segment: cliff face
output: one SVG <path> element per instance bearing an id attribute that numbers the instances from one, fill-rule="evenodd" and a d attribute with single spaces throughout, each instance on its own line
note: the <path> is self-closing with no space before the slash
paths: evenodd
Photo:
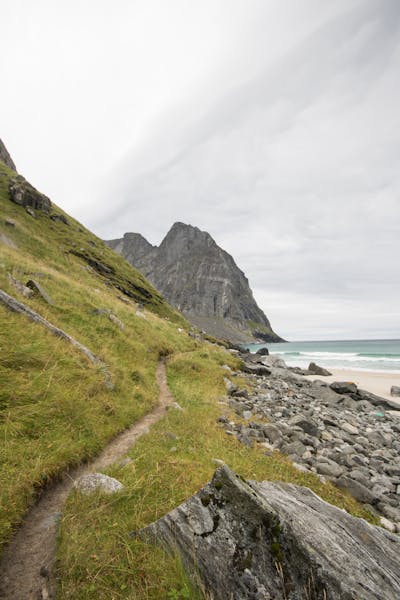
<path id="1" fill-rule="evenodd" d="M 15 171 L 16 171 L 16 167 L 10 155 L 1 139 L 0 140 L 0 160 L 8 167 Z"/>
<path id="2" fill-rule="evenodd" d="M 140 234 L 126 233 L 122 239 L 111 240 L 106 243 L 122 255 L 148 278 L 173 306 L 177 308 L 197 326 L 215 336 L 238 342 L 254 341 L 256 339 L 267 341 L 282 341 L 273 331 L 267 318 L 255 302 L 247 279 L 229 254 L 220 248 L 209 234 L 195 227 L 176 222 L 158 247 L 152 246 Z"/>

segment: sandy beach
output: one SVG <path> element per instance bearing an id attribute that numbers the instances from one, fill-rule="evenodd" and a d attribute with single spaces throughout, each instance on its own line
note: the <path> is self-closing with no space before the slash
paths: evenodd
<path id="1" fill-rule="evenodd" d="M 339 369 L 329 369 L 333 376 L 324 377 L 312 375 L 305 376 L 306 379 L 314 380 L 317 379 L 323 380 L 329 383 L 336 381 L 352 381 L 359 387 L 382 397 L 397 401 L 400 403 L 400 397 L 395 397 L 390 395 L 390 390 L 392 385 L 400 386 L 400 374 L 368 371 L 363 371 Z"/>

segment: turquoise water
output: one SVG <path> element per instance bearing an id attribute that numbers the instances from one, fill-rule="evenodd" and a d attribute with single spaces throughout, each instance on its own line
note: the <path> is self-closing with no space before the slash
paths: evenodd
<path id="1" fill-rule="evenodd" d="M 347 341 L 319 341 L 293 342 L 274 344 L 253 344 L 247 345 L 248 349 L 253 352 L 262 347 L 267 347 L 271 353 L 280 357 L 290 366 L 308 367 L 310 362 L 315 362 L 319 365 L 325 367 L 359 370 L 400 373 L 400 340 L 349 340 Z"/>

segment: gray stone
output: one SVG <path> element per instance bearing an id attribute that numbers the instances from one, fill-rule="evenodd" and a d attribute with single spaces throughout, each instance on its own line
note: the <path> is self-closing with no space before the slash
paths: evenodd
<path id="1" fill-rule="evenodd" d="M 282 434 L 281 432 L 275 425 L 271 424 L 266 424 L 265 426 L 264 424 L 262 429 L 266 438 L 272 443 L 279 442 L 282 438 Z"/>
<path id="2" fill-rule="evenodd" d="M 318 436 L 319 431 L 317 425 L 314 421 L 305 418 L 301 416 L 296 416 L 289 420 L 289 425 L 293 427 L 299 427 L 305 432 L 312 436 Z"/>
<path id="3" fill-rule="evenodd" d="M 97 491 L 108 494 L 113 494 L 123 489 L 124 485 L 117 480 L 101 473 L 92 473 L 90 474 L 84 475 L 74 482 L 74 488 L 85 494 L 89 494 Z"/>
<path id="4" fill-rule="evenodd" d="M 393 396 L 400 396 L 400 386 L 391 386 L 390 394 Z"/>
<path id="5" fill-rule="evenodd" d="M 386 445 L 385 439 L 383 435 L 380 431 L 370 431 L 365 434 L 369 442 L 373 443 L 375 445 L 379 446 Z"/>
<path id="6" fill-rule="evenodd" d="M 269 355 L 269 351 L 267 347 L 264 347 L 257 350 L 256 354 L 258 355 L 265 356 Z"/>
<path id="7" fill-rule="evenodd" d="M 8 280 L 13 287 L 23 296 L 27 298 L 31 297 L 34 293 L 34 291 L 15 278 L 9 273 L 7 277 L 8 277 Z"/>
<path id="8" fill-rule="evenodd" d="M 344 468 L 336 463 L 331 461 L 329 462 L 317 462 L 315 466 L 318 473 L 326 476 L 336 478 L 343 474 Z"/>
<path id="9" fill-rule="evenodd" d="M 299 600 L 305 598 L 340 600 L 354 598 L 365 600 L 392 600 L 400 597 L 400 569 L 398 559 L 400 551 L 400 538 L 380 527 L 375 527 L 323 501 L 308 489 L 289 484 L 246 482 L 224 465 L 216 471 L 213 480 L 188 500 L 148 527 L 132 534 L 148 541 L 159 544 L 172 553 L 178 553 L 191 573 L 198 573 L 206 592 L 216 600 L 249 600 L 273 598 L 277 600 Z"/>
<path id="10" fill-rule="evenodd" d="M 264 365 L 254 364 L 247 364 L 247 363 L 242 366 L 242 370 L 248 373 L 255 375 L 263 375 L 267 376 L 271 375 L 271 371 L 268 367 Z"/>
<path id="11" fill-rule="evenodd" d="M 342 429 L 346 432 L 352 435 L 358 435 L 359 433 L 359 429 L 356 427 L 347 422 L 341 424 L 341 429 Z"/>
<path id="12" fill-rule="evenodd" d="M 337 393 L 342 395 L 343 394 L 351 394 L 357 392 L 357 387 L 355 383 L 351 382 L 334 382 L 330 384 L 330 388 Z"/>
<path id="13" fill-rule="evenodd" d="M 319 366 L 315 363 L 311 362 L 308 367 L 309 374 L 313 374 L 323 376 L 331 376 L 332 374 L 326 369 Z"/>
<path id="14" fill-rule="evenodd" d="M 10 200 L 15 203 L 26 208 L 26 209 L 35 210 L 49 214 L 52 205 L 50 200 L 44 195 L 39 192 L 21 176 L 18 175 L 9 180 L 9 188 Z"/>
<path id="15" fill-rule="evenodd" d="M 335 484 L 341 489 L 348 491 L 354 498 L 360 502 L 374 505 L 378 502 L 379 498 L 376 497 L 368 488 L 357 481 L 350 478 L 346 476 L 342 476 L 335 481 Z"/>
<path id="16" fill-rule="evenodd" d="M 294 455 L 298 457 L 302 457 L 302 456 L 306 450 L 306 446 L 300 441 L 295 441 L 285 445 L 283 448 L 284 452 L 289 455 Z"/>
<path id="17" fill-rule="evenodd" d="M 26 287 L 30 288 L 33 292 L 34 294 L 39 296 L 46 302 L 51 305 L 55 304 L 54 303 L 53 301 L 44 289 L 39 283 L 34 280 L 30 280 L 26 283 Z"/>

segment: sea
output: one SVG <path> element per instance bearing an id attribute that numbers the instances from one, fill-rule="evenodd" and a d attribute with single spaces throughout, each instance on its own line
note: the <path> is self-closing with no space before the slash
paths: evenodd
<path id="1" fill-rule="evenodd" d="M 400 339 L 389 339 L 387 340 L 377 340 L 313 341 L 277 343 L 248 344 L 246 347 L 249 351 L 254 352 L 263 347 L 267 347 L 270 353 L 283 359 L 288 366 L 298 366 L 306 369 L 311 361 L 325 368 L 346 369 L 400 374 Z"/>

